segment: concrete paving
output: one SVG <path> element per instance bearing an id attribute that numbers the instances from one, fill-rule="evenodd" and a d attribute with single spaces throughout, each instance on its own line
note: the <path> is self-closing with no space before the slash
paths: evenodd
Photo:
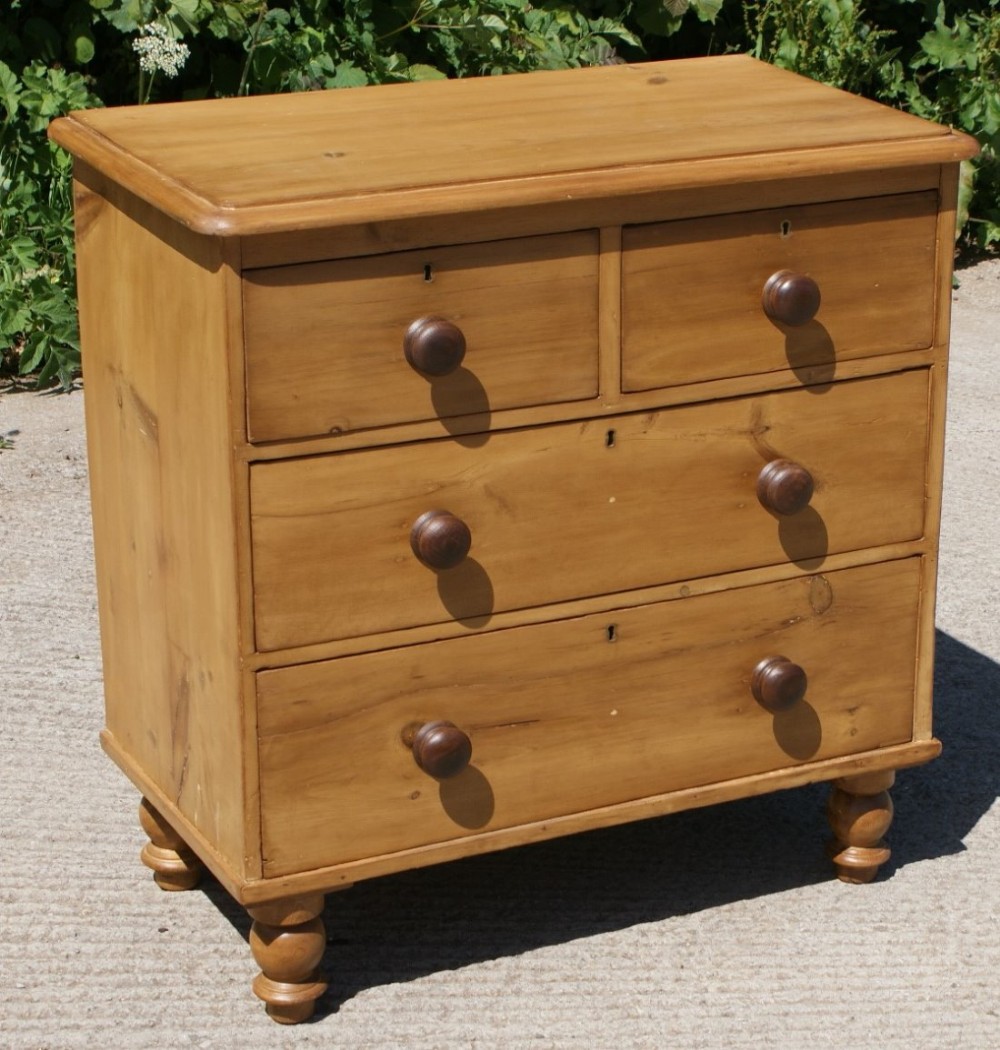
<path id="1" fill-rule="evenodd" d="M 857 888 L 831 881 L 824 853 L 823 787 L 804 788 L 373 881 L 330 899 L 326 914 L 331 991 L 313 1024 L 285 1030 L 268 1021 L 249 988 L 254 973 L 245 914 L 211 881 L 196 893 L 162 894 L 138 861 L 137 793 L 98 749 L 103 719 L 81 397 L 12 392 L 0 396 L 0 431 L 12 446 L 0 454 L 0 1042 L 8 1050 L 165 1047 L 486 1048 L 616 1048 L 982 1050 L 1000 1047 L 1000 555 L 1000 354 L 1000 259 L 962 271 L 954 298 L 954 342 L 938 623 L 937 728 L 946 750 L 939 761 L 899 776 L 891 862 L 877 883 Z"/>

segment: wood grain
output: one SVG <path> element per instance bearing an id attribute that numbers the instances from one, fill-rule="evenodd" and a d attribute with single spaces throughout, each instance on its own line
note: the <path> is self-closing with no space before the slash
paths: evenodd
<path id="1" fill-rule="evenodd" d="M 206 101 L 76 113 L 53 124 L 53 138 L 183 223 L 208 234 L 244 234 L 303 229 L 335 214 L 346 224 L 548 202 L 568 197 L 583 199 L 749 179 L 815 175 L 955 161 L 976 151 L 972 139 L 739 55 L 707 59 L 367 88 L 353 91 Z"/>
<path id="2" fill-rule="evenodd" d="M 952 293 L 952 261 L 955 253 L 954 236 L 959 176 L 959 168 L 941 168 L 940 211 L 937 230 L 937 251 L 938 267 L 935 292 L 935 328 L 937 349 L 932 369 L 928 412 L 931 437 L 928 450 L 926 531 L 931 547 L 925 566 L 926 577 L 922 604 L 917 697 L 914 714 L 914 739 L 927 739 L 933 735 L 933 697 L 934 685 L 936 584 L 939 558 L 938 545 L 940 529 L 945 451 L 945 427 L 947 402 L 948 342 L 950 331 Z"/>
<path id="3" fill-rule="evenodd" d="M 490 412 L 489 423 L 492 431 L 511 430 L 563 421 L 615 416 L 624 412 L 639 412 L 810 386 L 823 386 L 828 383 L 829 369 L 828 365 L 817 365 L 794 371 L 789 368 L 757 375 L 729 377 L 648 391 L 622 393 L 610 404 L 603 398 Z M 451 435 L 473 442 L 483 442 L 484 416 L 480 413 L 454 417 L 448 420 L 430 420 L 312 438 L 242 446 L 237 449 L 237 457 L 243 462 L 262 462 L 365 448 L 383 447 Z M 886 374 L 933 365 L 946 347 L 931 347 L 926 349 L 850 360 L 838 364 L 838 381 Z"/>
<path id="4" fill-rule="evenodd" d="M 199 883 L 204 872 L 204 866 L 181 837 L 147 799 L 143 798 L 139 808 L 140 824 L 149 839 L 140 852 L 140 858 L 145 866 L 153 870 L 155 883 L 166 892 L 186 891 L 194 888 Z"/>
<path id="5" fill-rule="evenodd" d="M 244 277 L 249 432 L 253 440 L 260 441 L 355 430 L 391 423 L 479 414 L 483 428 L 494 410 L 592 397 L 598 392 L 598 233 L 586 231 L 573 234 L 439 248 L 346 261 L 250 271 Z M 468 346 L 462 367 L 448 375 L 429 378 L 412 367 L 403 354 L 404 337 L 412 321 L 438 314 L 462 328 Z"/>
<path id="6" fill-rule="evenodd" d="M 568 232 L 591 227 L 597 222 L 620 238 L 620 226 L 670 221 L 724 211 L 729 213 L 828 201 L 863 199 L 939 188 L 939 166 L 920 164 L 912 167 L 871 171 L 846 171 L 835 180 L 815 175 L 801 178 L 776 177 L 775 171 L 760 167 L 754 179 L 726 185 L 721 206 L 719 193 L 708 193 L 703 186 L 672 189 L 652 189 L 639 193 L 607 197 L 599 201 L 564 198 L 550 200 L 543 206 L 484 207 L 470 223 L 468 214 L 461 212 L 430 217 L 366 222 L 361 225 L 342 225 L 333 214 L 312 228 L 240 237 L 244 263 L 248 269 L 404 251 L 431 244 L 478 243 L 514 237 Z"/>
<path id="7" fill-rule="evenodd" d="M 663 794 L 504 829 L 469 834 L 464 837 L 337 865 L 247 882 L 242 886 L 240 899 L 247 903 L 273 900 L 291 893 L 339 890 L 363 880 L 558 837 L 722 803 L 877 770 L 909 768 L 929 762 L 941 755 L 941 742 L 933 738 L 815 762 Z"/>
<path id="8" fill-rule="evenodd" d="M 239 665 L 238 562 L 227 353 L 227 287 L 237 281 L 222 244 L 190 234 L 115 187 L 86 171 L 77 185 L 79 296 L 96 567 L 104 667 L 107 724 L 137 784 L 147 774 L 189 822 L 214 844 L 233 872 L 253 873 L 255 811 L 246 808 L 243 737 L 244 716 Z M 109 279 L 109 259 L 119 268 L 120 279 Z"/>
<path id="9" fill-rule="evenodd" d="M 859 201 L 778 209 L 739 215 L 630 227 L 623 232 L 623 389 L 638 390 L 730 376 L 826 366 L 829 381 L 838 376 L 839 361 L 872 354 L 918 349 L 933 344 L 937 194 L 927 193 Z M 816 319 L 801 327 L 788 328 L 770 321 L 760 299 L 768 279 L 781 269 L 803 273 L 817 282 L 823 299 Z"/>
<path id="10" fill-rule="evenodd" d="M 805 390 L 493 435 L 484 449 L 450 440 L 251 466 L 251 504 L 257 645 L 266 650 L 456 619 L 470 629 L 486 628 L 496 612 L 792 560 L 817 568 L 828 553 L 917 538 L 923 530 L 926 372 L 913 372 L 834 385 L 823 393 Z M 422 513 L 443 507 L 464 521 L 473 535 L 470 554 L 459 567 L 436 574 L 417 561 L 410 548 L 410 527 Z M 808 466 L 817 488 L 809 509 L 780 521 L 761 507 L 756 495 L 757 475 L 765 462 L 784 455 Z"/>
<path id="11" fill-rule="evenodd" d="M 843 777 L 836 780 L 827 804 L 827 817 L 835 837 L 827 849 L 839 879 L 849 883 L 860 884 L 873 881 L 880 867 L 890 858 L 891 852 L 883 838 L 892 821 L 894 809 L 888 790 L 894 783 L 895 771 L 888 770 L 854 777 Z"/>
<path id="12" fill-rule="evenodd" d="M 147 796 L 148 858 L 186 885 L 201 858 L 240 901 L 260 905 L 251 939 L 265 971 L 255 986 L 283 1021 L 302 1020 L 323 983 L 312 971 L 323 944 L 319 900 L 289 900 L 383 873 L 830 777 L 859 798 L 891 768 L 932 758 L 930 680 L 955 160 L 975 152 L 971 139 L 739 57 L 79 114 L 55 122 L 52 135 L 78 152 L 81 298 L 108 715 L 103 745 Z M 468 354 L 453 375 L 431 380 L 406 364 L 402 337 L 413 320 L 430 315 L 458 326 Z M 454 567 L 422 565 L 409 545 L 414 520 L 443 507 L 470 526 L 471 549 Z M 804 274 L 821 288 L 817 319 L 792 331 L 766 320 L 762 285 L 780 268 Z M 814 494 L 761 507 L 755 488 L 763 464 L 787 458 L 808 471 Z M 887 804 L 847 801 L 840 844 L 870 868 L 882 844 L 854 833 L 871 812 L 884 822 Z"/>
<path id="13" fill-rule="evenodd" d="M 290 1025 L 303 1022 L 313 1015 L 317 999 L 326 992 L 328 985 L 319 969 L 326 946 L 326 933 L 322 918 L 324 899 L 320 893 L 275 902 L 248 909 L 253 922 L 250 929 L 249 942 L 255 960 L 261 968 L 252 985 L 253 993 L 265 1002 L 268 1016 L 277 1023 Z"/>
<path id="14" fill-rule="evenodd" d="M 489 622 L 490 630 L 501 630 L 617 609 L 625 605 L 641 605 L 685 599 L 694 596 L 794 578 L 807 574 L 809 570 L 792 562 L 778 564 L 640 588 L 623 593 L 603 594 L 540 606 L 494 613 Z M 422 625 L 286 649 L 254 652 L 244 659 L 245 674 L 253 678 L 256 671 L 374 651 L 466 636 L 469 632 L 468 624 L 453 620 L 448 622 Z M 823 561 L 823 570 L 828 571 L 921 555 L 927 563 L 933 548 L 925 538 L 889 544 L 829 555 Z M 247 686 L 248 694 L 252 694 L 253 686 Z"/>
<path id="15" fill-rule="evenodd" d="M 472 830 L 504 827 L 907 741 L 911 730 L 919 564 L 918 558 L 621 612 L 614 617 L 614 641 L 608 641 L 608 617 L 590 617 L 259 674 L 264 873 L 275 876 L 462 836 Z M 473 767 L 440 787 L 417 767 L 399 734 L 410 722 L 446 718 L 471 736 Z M 807 696 L 790 711 L 773 717 L 750 696 L 750 676 L 762 657 L 780 651 L 808 670 Z M 518 653 L 516 674 L 512 672 L 511 653 Z"/>
<path id="16" fill-rule="evenodd" d="M 600 231 L 599 324 L 600 394 L 601 405 L 605 407 L 619 404 L 621 400 L 621 271 L 622 265 L 621 244 L 622 232 L 620 226 L 603 227 Z"/>

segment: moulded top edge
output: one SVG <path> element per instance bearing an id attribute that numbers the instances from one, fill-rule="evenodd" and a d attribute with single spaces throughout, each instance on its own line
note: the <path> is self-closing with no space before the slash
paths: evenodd
<path id="1" fill-rule="evenodd" d="M 82 111 L 54 121 L 49 135 L 76 157 L 182 223 L 202 233 L 228 236 L 555 202 L 711 184 L 957 161 L 976 153 L 975 141 L 942 127 L 741 56 L 722 57 L 319 92 Z"/>

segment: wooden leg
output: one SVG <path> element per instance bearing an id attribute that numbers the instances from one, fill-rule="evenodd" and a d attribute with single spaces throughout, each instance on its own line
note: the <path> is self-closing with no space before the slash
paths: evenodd
<path id="1" fill-rule="evenodd" d="M 252 986 L 254 993 L 265 1002 L 268 1015 L 279 1024 L 294 1024 L 306 1020 L 313 1014 L 316 1000 L 326 991 L 327 985 L 317 971 L 325 949 L 325 931 L 321 916 L 324 905 L 323 894 L 311 894 L 247 908 L 253 920 L 249 940 L 253 955 L 261 969 Z"/>
<path id="2" fill-rule="evenodd" d="M 203 865 L 182 839 L 151 804 L 144 797 L 139 808 L 140 823 L 150 840 L 143 848 L 140 855 L 143 863 L 153 870 L 156 883 L 165 891 L 179 891 L 191 889 L 198 884 L 204 871 Z"/>
<path id="3" fill-rule="evenodd" d="M 894 784 L 895 771 L 887 770 L 838 779 L 834 781 L 827 809 L 828 819 L 835 837 L 828 849 L 839 879 L 852 883 L 865 883 L 873 880 L 880 866 L 889 859 L 890 851 L 883 838 L 893 819 L 893 805 L 887 790 Z"/>

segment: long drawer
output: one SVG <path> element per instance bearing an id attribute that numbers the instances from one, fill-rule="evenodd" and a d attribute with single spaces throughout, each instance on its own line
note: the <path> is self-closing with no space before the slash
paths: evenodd
<path id="1" fill-rule="evenodd" d="M 487 627 L 492 613 L 789 561 L 819 568 L 824 555 L 917 538 L 923 529 L 927 372 L 915 371 L 836 384 L 824 391 L 803 389 L 708 404 L 493 434 L 483 447 L 470 447 L 452 439 L 252 465 L 251 474 L 252 543 L 257 647 L 272 650 L 456 619 L 472 628 Z M 436 572 L 417 559 L 410 545 L 413 524 L 431 511 L 445 511 L 464 522 L 471 535 L 471 550 L 457 566 Z M 811 474 L 815 490 L 809 505 L 794 513 L 774 513 L 757 500 L 758 480 L 764 465 L 785 458 Z"/>
<path id="2" fill-rule="evenodd" d="M 249 434 L 254 442 L 299 437 L 428 419 L 446 420 L 459 415 L 479 415 L 486 426 L 493 410 L 582 399 L 597 395 L 598 232 L 583 232 L 427 249 L 358 259 L 253 270 L 243 277 Z M 444 375 L 421 372 L 406 357 L 407 332 L 415 322 L 432 319 L 447 326 L 443 349 L 453 353 L 456 339 L 465 340 L 464 359 Z"/>
<path id="3" fill-rule="evenodd" d="M 841 360 L 928 347 L 933 337 L 937 194 L 921 193 L 865 200 L 802 206 L 630 227 L 623 232 L 622 374 L 624 390 L 639 390 L 791 368 L 805 375 L 834 379 Z M 770 319 L 762 306 L 762 294 L 769 277 L 783 271 L 809 279 L 819 288 L 819 307 L 811 321 L 787 325 Z"/>
<path id="4" fill-rule="evenodd" d="M 604 614 L 261 672 L 257 678 L 264 875 L 279 876 L 812 761 L 874 749 L 910 740 L 921 565 L 917 557 Z M 450 720 L 472 740 L 472 765 L 452 779 L 437 781 L 418 768 L 404 738 L 407 727 L 431 720 Z M 763 660 L 783 657 L 806 672 L 805 696 L 776 713 L 759 703 L 750 690 L 753 671 Z"/>

